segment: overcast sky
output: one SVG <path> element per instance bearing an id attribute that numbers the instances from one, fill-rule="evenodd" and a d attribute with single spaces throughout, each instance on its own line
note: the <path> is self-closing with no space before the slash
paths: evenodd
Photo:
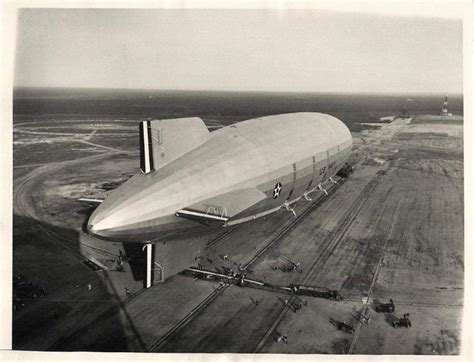
<path id="1" fill-rule="evenodd" d="M 341 13 L 316 10 L 201 10 L 197 9 L 177 10 L 46 9 L 24 9 L 19 12 L 15 64 L 15 86 L 40 86 L 172 89 L 300 91 L 309 92 L 417 92 L 462 93 L 462 20 Z"/>

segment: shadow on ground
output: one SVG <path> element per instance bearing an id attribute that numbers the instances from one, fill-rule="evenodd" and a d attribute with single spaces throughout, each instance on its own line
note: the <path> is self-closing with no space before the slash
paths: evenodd
<path id="1" fill-rule="evenodd" d="M 17 350 L 33 350 L 42 351 L 46 350 L 69 351 L 139 351 L 145 348 L 126 311 L 106 272 L 102 270 L 95 271 L 83 263 L 84 259 L 79 252 L 79 235 L 77 231 L 63 228 L 14 214 L 13 223 L 13 276 L 23 275 L 26 280 L 46 290 L 47 296 L 33 300 L 23 300 L 13 312 L 12 327 L 12 349 Z M 100 339 L 90 339 L 86 331 L 99 325 L 104 318 L 113 319 L 114 340 L 108 340 L 106 334 Z M 19 295 L 16 290 L 14 297 Z"/>

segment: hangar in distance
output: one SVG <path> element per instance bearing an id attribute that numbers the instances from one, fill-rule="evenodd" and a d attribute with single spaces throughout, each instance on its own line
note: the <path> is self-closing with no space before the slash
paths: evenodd
<path id="1" fill-rule="evenodd" d="M 291 205 L 303 198 L 310 200 L 310 194 L 318 189 L 324 191 L 323 184 L 338 172 L 348 159 L 352 146 L 352 138 L 349 130 L 341 121 L 330 115 L 318 113 L 291 113 L 263 117 L 240 122 L 220 129 L 211 133 L 199 117 L 144 121 L 140 123 L 140 152 L 141 170 L 107 197 L 92 214 L 88 222 L 88 233 L 102 239 L 125 243 L 140 243 L 146 245 L 147 261 L 146 286 L 150 286 L 153 278 L 151 274 L 152 264 L 160 266 L 160 280 L 190 266 L 205 244 L 194 242 L 222 227 L 231 227 L 284 209 L 294 212 Z M 167 260 L 155 261 L 159 254 L 167 254 Z"/>

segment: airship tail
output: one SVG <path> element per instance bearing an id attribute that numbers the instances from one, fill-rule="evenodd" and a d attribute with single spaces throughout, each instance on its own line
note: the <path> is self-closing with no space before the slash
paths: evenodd
<path id="1" fill-rule="evenodd" d="M 140 165 L 141 171 L 145 174 L 159 169 L 169 163 L 209 140 L 210 134 L 202 119 L 196 117 L 158 120 L 149 120 L 141 122 L 139 127 L 140 141 Z"/>

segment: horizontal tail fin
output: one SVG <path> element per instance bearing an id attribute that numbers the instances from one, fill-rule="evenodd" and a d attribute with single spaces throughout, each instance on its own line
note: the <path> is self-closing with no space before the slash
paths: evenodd
<path id="1" fill-rule="evenodd" d="M 202 221 L 208 223 L 218 222 L 224 224 L 231 218 L 237 215 L 265 199 L 266 195 L 262 192 L 255 188 L 246 188 L 225 193 L 202 201 L 189 206 L 176 212 L 176 216 L 191 219 L 197 221 Z"/>
<path id="2" fill-rule="evenodd" d="M 79 198 L 77 201 L 85 203 L 94 205 L 98 205 L 104 201 L 103 199 L 93 198 Z"/>

